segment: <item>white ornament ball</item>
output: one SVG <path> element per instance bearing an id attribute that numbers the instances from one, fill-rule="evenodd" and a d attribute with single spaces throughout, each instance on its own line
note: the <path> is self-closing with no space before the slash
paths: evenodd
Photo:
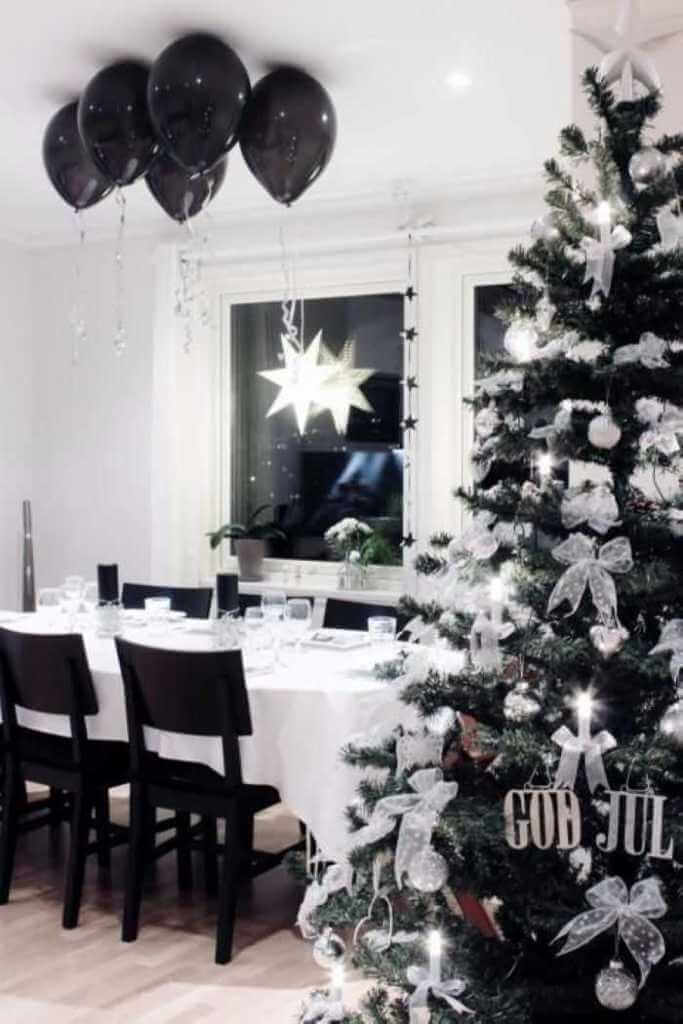
<path id="1" fill-rule="evenodd" d="M 679 750 L 683 750 L 683 698 L 679 690 L 679 696 L 675 703 L 670 706 L 664 713 L 659 724 L 659 730 L 669 745 Z"/>
<path id="2" fill-rule="evenodd" d="M 664 172 L 666 168 L 666 160 L 660 151 L 653 147 L 647 147 L 635 153 L 629 162 L 629 173 L 635 185 L 642 188 L 655 182 Z"/>
<path id="3" fill-rule="evenodd" d="M 344 962 L 346 951 L 346 945 L 343 939 L 327 927 L 316 940 L 313 946 L 313 958 L 317 965 L 327 970 L 331 970 L 336 966 Z"/>
<path id="4" fill-rule="evenodd" d="M 515 686 L 505 697 L 503 708 L 505 717 L 508 721 L 517 722 L 524 722 L 533 720 L 541 711 L 541 705 L 530 692 L 530 688 L 528 682 L 520 681 Z"/>
<path id="5" fill-rule="evenodd" d="M 521 322 L 514 322 L 507 330 L 504 337 L 504 346 L 507 352 L 518 362 L 525 362 L 533 359 L 537 352 L 538 335 L 532 324 Z"/>
<path id="6" fill-rule="evenodd" d="M 588 438 L 591 444 L 599 449 L 609 450 L 615 447 L 620 441 L 622 434 L 620 429 L 609 414 L 601 414 L 590 421 L 588 428 Z"/>
<path id="7" fill-rule="evenodd" d="M 555 224 L 553 212 L 548 211 L 541 217 L 534 220 L 531 227 L 531 236 L 534 241 L 556 241 L 559 237 L 559 231 Z"/>
<path id="8" fill-rule="evenodd" d="M 411 886 L 420 892 L 433 893 L 441 889 L 446 883 L 448 879 L 448 865 L 444 858 L 430 847 L 416 855 L 411 861 L 408 871 L 408 879 Z"/>
<path id="9" fill-rule="evenodd" d="M 502 420 L 493 403 L 477 412 L 474 423 L 477 435 L 484 440 L 490 438 L 500 427 Z"/>
<path id="10" fill-rule="evenodd" d="M 638 996 L 638 984 L 636 978 L 624 968 L 623 962 L 615 960 L 610 962 L 609 966 L 601 971 L 596 980 L 595 990 L 597 998 L 601 1005 L 608 1009 L 618 1011 L 628 1009 L 634 1005 Z"/>

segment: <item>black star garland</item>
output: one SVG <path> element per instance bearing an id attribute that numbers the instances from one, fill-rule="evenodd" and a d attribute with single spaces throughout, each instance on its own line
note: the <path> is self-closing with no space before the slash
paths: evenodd
<path id="1" fill-rule="evenodd" d="M 413 287 L 411 283 L 406 290 L 404 294 L 407 299 L 412 302 L 416 298 L 417 294 L 416 290 Z"/>
<path id="2" fill-rule="evenodd" d="M 402 538 L 402 547 L 407 548 L 411 548 L 416 542 L 414 537 L 412 533 L 409 533 L 408 535 Z"/>
<path id="3" fill-rule="evenodd" d="M 405 431 L 415 430 L 418 422 L 416 418 L 412 416 L 408 416 L 402 421 L 401 426 L 402 430 Z"/>
<path id="4" fill-rule="evenodd" d="M 417 389 L 418 385 L 416 376 L 410 376 L 405 379 L 405 384 L 409 391 Z"/>
<path id="5" fill-rule="evenodd" d="M 411 548 L 416 542 L 414 534 L 413 481 L 413 466 L 416 444 L 415 437 L 418 421 L 417 410 L 417 341 L 419 334 L 419 303 L 415 286 L 416 274 L 416 253 L 413 235 L 408 234 L 408 250 L 407 285 L 403 296 L 407 301 L 404 307 L 404 322 L 401 334 L 404 344 L 404 405 L 401 426 L 403 437 L 405 506 L 405 527 L 406 535 L 402 538 L 401 545 L 404 549 Z"/>
<path id="6" fill-rule="evenodd" d="M 410 328 L 402 330 L 401 334 L 404 339 L 408 341 L 413 341 L 417 338 L 418 334 L 416 327 L 410 327 Z"/>

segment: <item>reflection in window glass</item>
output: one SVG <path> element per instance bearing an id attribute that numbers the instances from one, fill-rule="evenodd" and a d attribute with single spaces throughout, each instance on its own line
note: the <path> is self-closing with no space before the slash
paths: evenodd
<path id="1" fill-rule="evenodd" d="M 367 409 L 350 405 L 346 434 L 338 433 L 331 410 L 322 401 L 314 406 L 303 435 L 298 432 L 296 411 L 290 403 L 268 416 L 274 401 L 281 393 L 281 381 L 263 378 L 261 371 L 283 370 L 282 309 L 280 302 L 232 304 L 230 364 L 231 388 L 231 521 L 244 523 L 259 505 L 270 505 L 268 513 L 286 534 L 286 541 L 271 542 L 271 557 L 323 560 L 333 557 L 324 540 L 325 530 L 347 515 L 363 520 L 387 539 L 383 561 L 399 564 L 403 522 L 403 454 L 401 447 L 403 352 L 403 297 L 399 293 L 306 300 L 302 314 L 298 306 L 296 324 L 307 349 L 319 332 L 330 357 L 341 358 L 346 341 L 354 341 L 352 367 L 369 371 L 366 379 L 357 378 L 344 394 Z M 345 401 L 336 423 L 346 418 Z"/>

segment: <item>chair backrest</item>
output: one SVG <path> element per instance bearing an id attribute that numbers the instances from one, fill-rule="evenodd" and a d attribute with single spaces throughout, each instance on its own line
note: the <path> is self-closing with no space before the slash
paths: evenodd
<path id="1" fill-rule="evenodd" d="M 205 619 L 209 617 L 212 598 L 212 589 L 200 587 L 195 588 L 163 586 L 131 583 L 123 583 L 121 600 L 123 607 L 129 609 L 139 609 L 144 608 L 145 599 L 151 597 L 170 597 L 172 611 L 183 611 L 191 618 Z"/>
<path id="2" fill-rule="evenodd" d="M 406 625 L 407 617 L 398 613 L 396 607 L 329 598 L 327 598 L 323 622 L 323 626 L 327 628 L 334 628 L 360 630 L 366 630 L 368 618 L 374 616 L 388 616 L 397 618 L 397 633 Z"/>
<path id="3" fill-rule="evenodd" d="M 146 754 L 143 730 L 146 726 L 169 732 L 222 738 L 226 778 L 230 784 L 237 785 L 241 782 L 241 773 L 238 737 L 251 735 L 252 730 L 249 706 L 240 651 L 178 651 L 149 647 L 117 638 L 116 645 L 125 689 L 132 771 L 134 775 L 143 773 Z"/>
<path id="4" fill-rule="evenodd" d="M 98 705 L 81 635 L 75 634 L 60 635 L 28 634 L 0 628 L 0 699 L 2 706 L 5 738 L 12 744 L 16 725 L 16 705 L 38 712 L 66 715 L 70 718 L 75 761 L 84 760 L 86 735 L 85 716 L 97 714 Z"/>
<path id="5" fill-rule="evenodd" d="M 261 603 L 261 594 L 254 594 L 240 593 L 238 597 L 239 607 L 239 612 L 243 615 L 245 610 L 250 607 L 258 607 Z"/>

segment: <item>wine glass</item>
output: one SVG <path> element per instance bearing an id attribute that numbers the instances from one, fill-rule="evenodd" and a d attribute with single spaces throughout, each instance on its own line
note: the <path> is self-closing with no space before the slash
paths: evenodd
<path id="1" fill-rule="evenodd" d="M 62 608 L 62 592 L 60 587 L 45 587 L 38 590 L 38 609 L 45 617 L 45 622 L 48 628 L 52 629 L 56 624 Z"/>
<path id="2" fill-rule="evenodd" d="M 73 632 L 75 628 L 75 620 L 80 607 L 83 596 L 85 584 L 83 577 L 77 576 L 68 576 L 62 585 L 61 590 L 61 604 L 62 608 L 68 617 L 68 627 L 70 632 Z"/>
<path id="3" fill-rule="evenodd" d="M 297 649 L 300 653 L 302 639 L 311 626 L 312 614 L 311 602 L 308 599 L 296 598 L 288 600 L 285 609 L 285 620 L 289 633 L 294 637 Z"/>
<path id="4" fill-rule="evenodd" d="M 92 617 L 99 602 L 99 592 L 97 582 L 90 581 L 85 583 L 83 590 L 82 602 L 86 610 L 89 614 Z"/>

